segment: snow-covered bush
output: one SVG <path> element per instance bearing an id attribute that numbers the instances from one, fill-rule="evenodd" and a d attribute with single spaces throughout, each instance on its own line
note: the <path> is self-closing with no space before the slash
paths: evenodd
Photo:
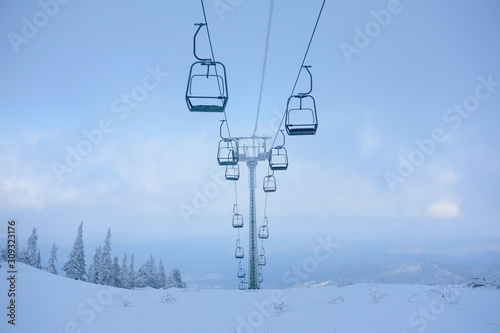
<path id="1" fill-rule="evenodd" d="M 161 297 L 160 301 L 163 303 L 174 303 L 177 299 L 173 297 L 170 293 L 166 293 Z"/>
<path id="2" fill-rule="evenodd" d="M 449 286 L 447 286 L 441 285 L 440 288 L 427 291 L 427 295 L 432 298 L 438 299 L 439 300 L 446 304 L 457 304 L 461 298 L 461 294 L 458 288 L 453 288 Z"/>
<path id="3" fill-rule="evenodd" d="M 384 293 L 381 293 L 379 292 L 377 287 L 369 287 L 368 291 L 368 295 L 369 295 L 372 302 L 374 303 L 378 303 L 385 298 L 389 296 L 388 295 Z"/>
<path id="4" fill-rule="evenodd" d="M 344 297 L 342 296 L 338 296 L 333 298 L 327 303 L 332 304 L 338 304 L 345 303 Z"/>

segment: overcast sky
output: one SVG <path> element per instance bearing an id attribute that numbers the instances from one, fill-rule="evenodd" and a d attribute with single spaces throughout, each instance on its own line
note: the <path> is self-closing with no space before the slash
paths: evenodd
<path id="1" fill-rule="evenodd" d="M 231 226 L 234 184 L 222 181 L 216 158 L 221 114 L 189 113 L 184 98 L 189 68 L 194 59 L 192 52 L 193 23 L 204 21 L 199 1 L 6 1 L 0 2 L 0 219 L 17 218 L 21 237 L 26 237 L 35 225 L 42 241 L 72 242 L 82 219 L 86 239 L 102 239 L 109 226 L 119 241 L 180 238 L 192 235 L 235 234 Z M 311 66 L 319 123 L 317 135 L 285 138 L 290 160 L 289 170 L 277 173 L 278 190 L 267 197 L 270 232 L 324 233 L 347 239 L 500 236 L 500 134 L 500 3 L 495 0 L 464 1 L 396 0 L 327 1 L 306 63 Z M 251 136 L 255 122 L 269 7 L 269 1 L 204 1 L 216 59 L 226 64 L 229 90 L 227 114 L 232 136 Z M 275 4 L 258 134 L 276 133 L 322 1 L 277 0 Z M 237 187 L 240 211 L 248 221 L 248 186 L 245 166 Z M 268 170 L 262 161 L 257 171 L 259 224 L 263 214 L 262 178 Z M 205 35 L 200 35 L 200 53 L 207 53 Z"/>

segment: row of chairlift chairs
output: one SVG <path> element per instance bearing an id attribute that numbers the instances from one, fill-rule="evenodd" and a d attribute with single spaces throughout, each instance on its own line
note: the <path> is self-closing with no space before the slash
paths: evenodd
<path id="1" fill-rule="evenodd" d="M 196 38 L 202 28 L 206 27 L 206 23 L 196 23 L 197 29 L 193 38 L 193 54 L 197 60 L 191 65 L 185 97 L 188 108 L 191 112 L 225 112 L 228 99 L 226 68 L 222 63 L 209 58 L 200 58 L 196 52 Z M 310 80 L 310 89 L 304 93 L 293 94 L 288 98 L 285 116 L 285 128 L 288 135 L 314 135 L 317 130 L 318 124 L 315 100 L 311 94 L 313 86 L 313 79 L 310 70 L 310 66 L 302 66 L 308 73 Z M 236 139 L 222 136 L 223 119 L 220 128 L 221 139 L 218 148 L 217 158 L 219 165 L 226 166 L 225 179 L 233 181 L 238 181 L 240 176 L 238 143 Z M 285 145 L 285 136 L 283 130 L 280 130 L 283 136 L 283 144 L 272 147 L 269 152 L 269 165 L 270 173 L 263 179 L 263 189 L 266 193 L 275 192 L 277 188 L 274 171 L 288 169 L 288 157 Z M 236 203 L 233 208 L 233 228 L 242 228 L 244 224 L 242 215 L 238 213 Z M 258 235 L 261 240 L 269 238 L 268 219 L 264 216 L 264 223 L 259 229 Z M 263 246 L 258 258 L 259 272 L 259 279 L 262 283 L 262 267 L 267 263 Z M 236 244 L 235 257 L 241 260 L 244 256 L 244 251 L 238 238 Z M 238 277 L 244 279 L 245 273 L 240 260 L 238 270 Z M 246 289 L 245 283 L 243 279 L 240 284 L 240 289 Z"/>

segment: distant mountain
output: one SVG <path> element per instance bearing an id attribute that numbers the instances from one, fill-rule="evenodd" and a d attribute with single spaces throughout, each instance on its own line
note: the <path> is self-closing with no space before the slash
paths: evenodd
<path id="1" fill-rule="evenodd" d="M 382 283 L 414 284 L 432 284 L 441 283 L 445 284 L 460 283 L 466 281 L 466 278 L 457 273 L 454 267 L 447 265 L 434 262 L 424 258 L 405 263 L 397 267 L 384 272 L 375 277 L 375 281 Z"/>

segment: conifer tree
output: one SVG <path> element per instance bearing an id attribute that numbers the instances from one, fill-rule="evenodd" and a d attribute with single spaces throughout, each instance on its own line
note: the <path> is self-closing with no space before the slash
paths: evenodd
<path id="1" fill-rule="evenodd" d="M 129 272 L 129 276 L 128 280 L 129 286 L 130 289 L 134 289 L 136 286 L 136 274 L 134 266 L 135 257 L 133 253 L 132 252 L 130 265 Z"/>
<path id="2" fill-rule="evenodd" d="M 129 271 L 127 267 L 127 254 L 125 253 L 123 257 L 122 263 L 120 271 L 120 279 L 122 284 L 122 288 L 130 289 L 130 282 L 129 275 Z"/>
<path id="3" fill-rule="evenodd" d="M 41 265 L 38 260 L 38 247 L 37 245 L 38 237 L 36 228 L 33 228 L 31 236 L 28 239 L 28 246 L 27 250 L 23 253 L 22 260 L 25 263 L 36 268 L 41 268 Z"/>
<path id="4" fill-rule="evenodd" d="M 41 262 L 41 254 L 39 249 L 37 253 L 36 266 L 33 266 L 39 269 L 42 269 Z"/>
<path id="5" fill-rule="evenodd" d="M 83 234 L 83 220 L 79 227 L 76 238 L 74 243 L 73 248 L 69 256 L 69 260 L 63 265 L 62 269 L 66 272 L 66 276 L 73 279 L 85 281 L 86 275 L 85 255 L 84 251 Z"/>
<path id="6" fill-rule="evenodd" d="M 58 249 L 55 242 L 54 241 L 51 251 L 51 255 L 49 259 L 47 270 L 50 273 L 58 275 L 56 274 L 58 274 L 57 270 L 55 266 L 55 261 L 57 261 L 57 249 Z"/>
<path id="7" fill-rule="evenodd" d="M 87 282 L 94 283 L 95 283 L 94 278 L 95 278 L 94 269 L 93 263 L 91 263 L 88 270 L 87 275 Z"/>
<path id="8" fill-rule="evenodd" d="M 159 262 L 158 273 L 158 278 L 159 288 L 165 288 L 167 285 L 167 278 L 163 264 L 161 258 Z"/>
<path id="9" fill-rule="evenodd" d="M 112 270 L 111 278 L 112 280 L 111 286 L 117 287 L 120 288 L 122 287 L 121 275 L 121 271 L 119 263 L 118 258 L 116 255 L 113 259 Z"/>
<path id="10" fill-rule="evenodd" d="M 171 272 L 169 278 L 170 285 L 177 288 L 185 288 L 185 284 L 182 279 L 180 271 L 176 266 Z"/>
<path id="11" fill-rule="evenodd" d="M 113 284 L 112 277 L 112 269 L 111 246 L 111 230 L 108 228 L 107 234 L 104 246 L 102 250 L 102 262 L 101 260 L 102 279 L 101 284 L 106 285 L 111 285 Z"/>
<path id="12" fill-rule="evenodd" d="M 102 251 L 101 246 L 98 246 L 95 251 L 94 258 L 93 256 L 92 272 L 92 276 L 89 276 L 89 282 L 91 282 L 97 284 L 102 284 L 102 265 L 101 267 L 102 261 Z"/>

